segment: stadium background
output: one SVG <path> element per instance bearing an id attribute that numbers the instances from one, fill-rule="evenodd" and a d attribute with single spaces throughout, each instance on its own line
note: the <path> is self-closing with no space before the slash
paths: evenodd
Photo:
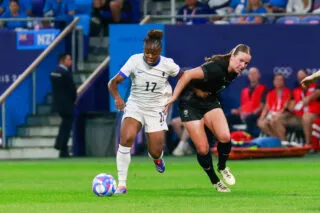
<path id="1" fill-rule="evenodd" d="M 79 49 L 73 57 L 76 65 L 73 73 L 77 86 L 84 85 L 84 81 L 91 75 L 93 70 L 100 70 L 79 96 L 75 111 L 76 115 L 70 147 L 75 158 L 69 159 L 58 159 L 58 152 L 52 148 L 60 120 L 50 113 L 51 96 L 50 92 L 49 73 L 57 66 L 57 54 L 67 50 L 71 38 L 65 38 L 48 54 L 31 75 L 26 78 L 9 96 L 2 105 L 1 118 L 5 117 L 5 141 L 0 141 L 0 212 L 61 212 L 207 212 L 268 212 L 315 213 L 319 211 L 319 154 L 309 154 L 303 158 L 269 159 L 229 161 L 228 165 L 236 176 L 237 182 L 230 194 L 216 193 L 197 163 L 194 155 L 180 158 L 165 156 L 167 172 L 159 175 L 146 155 L 133 157 L 128 180 L 129 193 L 123 197 L 99 198 L 91 192 L 91 181 L 96 174 L 106 172 L 116 177 L 115 153 L 121 114 L 116 112 L 106 86 L 108 81 L 120 68 L 130 55 L 142 51 L 143 39 L 149 29 L 161 29 L 165 31 L 163 55 L 171 57 L 184 69 L 193 67 L 202 63 L 205 57 L 213 54 L 227 52 L 238 43 L 248 44 L 252 49 L 253 59 L 249 66 L 259 67 L 262 75 L 261 82 L 272 88 L 272 76 L 279 71 L 286 76 L 286 84 L 290 89 L 296 86 L 296 71 L 304 67 L 310 74 L 319 70 L 319 45 L 320 25 L 295 24 L 291 25 L 274 24 L 254 25 L 200 25 L 190 26 L 166 24 L 132 24 L 110 25 L 109 38 L 98 39 L 94 45 L 101 47 L 100 52 L 92 57 L 92 50 L 84 44 L 83 51 L 87 58 L 85 66 L 79 60 Z M 57 29 L 19 31 L 0 29 L 0 91 L 2 95 L 51 43 L 57 35 Z M 221 97 L 226 113 L 239 104 L 240 89 L 247 85 L 247 69 L 222 93 Z M 77 25 L 83 27 L 82 35 L 77 38 L 77 48 L 81 39 L 86 45 L 89 39 L 88 28 L 89 18 L 87 14 L 77 14 L 83 18 Z M 121 94 L 127 98 L 129 81 L 120 86 Z M 142 131 L 136 139 L 135 147 L 145 142 Z M 88 11 L 88 1 L 78 1 L 82 6 L 82 11 Z M 98 69 L 110 55 L 110 62 Z M 133 22 L 138 23 L 140 18 L 135 17 Z M 136 7 L 142 2 L 134 0 Z M 214 157 L 214 165 L 218 161 Z"/>
<path id="2" fill-rule="evenodd" d="M 143 44 L 142 40 L 149 29 L 161 29 L 165 31 L 163 55 L 173 58 L 183 69 L 199 65 L 204 62 L 204 57 L 219 53 L 227 52 L 238 43 L 248 44 L 252 49 L 253 58 L 249 66 L 255 66 L 259 68 L 262 76 L 261 82 L 272 88 L 272 78 L 275 73 L 279 72 L 284 74 L 286 78 L 286 85 L 290 88 L 294 88 L 297 84 L 295 75 L 298 69 L 305 67 L 310 74 L 320 69 L 316 55 L 319 48 L 318 36 L 320 32 L 318 25 L 219 25 L 202 25 L 186 26 L 155 24 L 137 25 L 139 24 L 110 25 L 109 50 L 111 60 L 109 65 L 95 79 L 81 96 L 76 107 L 76 121 L 74 126 L 73 143 L 73 151 L 75 156 L 86 156 L 86 146 L 91 149 L 89 136 L 96 134 L 88 132 L 85 136 L 86 128 L 85 121 L 90 113 L 94 112 L 99 113 L 95 116 L 104 115 L 110 120 L 115 120 L 115 109 L 113 101 L 109 96 L 106 85 L 111 76 L 115 75 L 131 54 L 142 51 Z M 7 51 L 0 51 L 0 58 L 2 66 L 0 77 L 0 88 L 3 93 L 8 87 L 41 52 L 41 48 L 22 48 L 29 45 L 18 44 L 21 37 L 16 32 L 4 31 L 0 32 L 1 48 Z M 19 126 L 26 125 L 26 117 L 32 113 L 32 78 L 30 75 L 9 97 L 6 103 L 6 136 L 11 137 L 17 135 Z M 36 80 L 37 84 L 36 95 L 36 101 L 38 105 L 45 104 L 47 96 L 51 89 L 48 75 L 56 65 L 56 55 L 64 49 L 65 45 L 61 43 L 45 59 L 36 70 Z M 220 95 L 226 113 L 230 113 L 230 109 L 238 106 L 241 89 L 248 84 L 245 70 L 237 80 Z M 108 138 L 109 147 L 104 147 L 106 154 L 111 155 L 115 146 L 114 141 L 117 135 L 113 133 L 106 136 L 92 138 L 98 148 L 92 149 L 101 150 L 100 144 L 105 143 L 104 137 Z M 129 79 L 119 87 L 121 94 L 125 97 L 128 93 Z M 107 127 L 109 132 L 115 132 L 115 126 L 113 122 Z M 141 144 L 144 137 L 140 137 Z M 309 39 L 304 39 L 307 34 Z M 99 156 L 104 155 L 100 151 Z M 135 32 L 130 34 L 126 32 Z"/>

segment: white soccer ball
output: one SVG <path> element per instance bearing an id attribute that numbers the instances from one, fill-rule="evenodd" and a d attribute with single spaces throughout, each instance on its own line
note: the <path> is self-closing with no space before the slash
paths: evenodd
<path id="1" fill-rule="evenodd" d="M 96 175 L 93 180 L 92 183 L 92 191 L 98 196 L 112 196 L 114 193 L 116 189 L 116 181 L 112 175 L 103 173 L 99 173 L 101 174 Z"/>

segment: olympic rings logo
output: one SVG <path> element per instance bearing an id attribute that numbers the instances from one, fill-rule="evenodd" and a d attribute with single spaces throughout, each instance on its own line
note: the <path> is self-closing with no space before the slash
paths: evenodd
<path id="1" fill-rule="evenodd" d="M 282 74 L 285 78 L 287 78 L 291 75 L 293 71 L 291 67 L 274 67 L 273 72 L 275 74 L 280 74 L 278 73 Z"/>
<path id="2" fill-rule="evenodd" d="M 319 68 L 306 68 L 306 70 L 309 75 L 314 73 L 320 70 Z"/>

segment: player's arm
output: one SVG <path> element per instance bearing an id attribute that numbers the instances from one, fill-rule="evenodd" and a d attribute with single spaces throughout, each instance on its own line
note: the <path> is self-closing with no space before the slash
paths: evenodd
<path id="1" fill-rule="evenodd" d="M 318 71 L 312 74 L 313 75 L 308 76 L 301 81 L 302 88 L 303 86 L 304 88 L 309 86 L 310 84 L 314 82 L 320 78 L 320 71 Z"/>
<path id="2" fill-rule="evenodd" d="M 270 96 L 267 95 L 266 99 L 266 103 L 264 105 L 263 109 L 259 118 L 260 119 L 264 119 L 267 115 L 269 111 L 269 108 L 267 102 L 268 104 L 268 100 Z"/>
<path id="3" fill-rule="evenodd" d="M 189 82 L 194 79 L 204 79 L 204 73 L 201 66 L 192 69 L 184 71 L 180 78 L 179 79 L 175 88 L 172 96 L 170 100 L 166 106 L 164 110 L 164 112 L 167 112 L 170 106 L 173 102 L 177 100 L 177 99 L 184 89 Z"/>
<path id="4" fill-rule="evenodd" d="M 194 79 L 204 79 L 204 73 L 201 67 L 200 66 L 193 69 L 189 70 L 188 70 L 184 72 L 183 73 L 178 81 L 178 82 L 174 90 L 174 92 L 172 98 L 175 101 L 184 89 L 189 82 Z"/>
<path id="5" fill-rule="evenodd" d="M 319 88 L 315 88 L 317 89 L 309 95 L 303 98 L 303 105 L 306 106 L 308 105 L 310 101 L 317 100 L 320 96 L 320 90 Z"/>
<path id="6" fill-rule="evenodd" d="M 267 103 L 264 107 L 260 116 L 259 119 L 262 119 L 266 117 L 269 111 L 269 109 L 267 105 Z"/>
<path id="7" fill-rule="evenodd" d="M 202 99 L 209 97 L 207 96 L 212 95 L 210 94 L 212 93 L 203 91 L 200 89 L 198 89 L 194 87 L 191 87 L 194 93 L 199 97 L 204 98 Z"/>
<path id="8" fill-rule="evenodd" d="M 123 110 L 125 106 L 125 104 L 119 93 L 118 88 L 118 84 L 120 84 L 125 78 L 119 73 L 111 79 L 108 83 L 108 89 L 110 93 L 113 97 L 115 100 L 115 104 L 117 109 L 119 110 Z"/>

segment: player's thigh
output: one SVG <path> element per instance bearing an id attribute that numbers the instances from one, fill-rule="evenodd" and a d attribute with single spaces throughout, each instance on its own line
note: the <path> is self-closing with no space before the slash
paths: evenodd
<path id="1" fill-rule="evenodd" d="M 303 117 L 299 116 L 292 114 L 292 115 L 284 119 L 283 121 L 286 126 L 301 126 L 302 124 L 302 118 Z"/>
<path id="2" fill-rule="evenodd" d="M 134 141 L 136 136 L 140 130 L 141 130 L 142 126 L 140 122 L 134 118 L 130 117 L 125 117 L 122 121 L 120 132 L 120 144 L 124 146 L 131 147 Z"/>
<path id="3" fill-rule="evenodd" d="M 302 121 L 304 125 L 311 125 L 313 122 L 318 116 L 317 114 L 311 113 L 305 112 L 307 113 L 304 113 L 302 117 Z"/>
<path id="4" fill-rule="evenodd" d="M 209 150 L 209 146 L 208 142 L 207 137 L 204 126 L 204 122 L 202 118 L 201 120 L 195 120 L 182 122 L 186 130 L 188 131 L 189 135 L 193 142 L 198 153 L 203 155 L 207 154 Z"/>
<path id="5" fill-rule="evenodd" d="M 226 118 L 221 108 L 216 108 L 211 110 L 204 115 L 204 120 L 205 124 L 215 135 L 220 142 L 226 142 L 230 141 L 230 132 Z"/>
<path id="6" fill-rule="evenodd" d="M 127 102 L 126 105 L 122 119 L 121 129 L 120 134 L 120 144 L 124 146 L 131 146 L 134 142 L 136 136 L 141 129 L 144 124 L 143 114 L 140 110 L 139 106 L 136 103 L 132 102 Z"/>

